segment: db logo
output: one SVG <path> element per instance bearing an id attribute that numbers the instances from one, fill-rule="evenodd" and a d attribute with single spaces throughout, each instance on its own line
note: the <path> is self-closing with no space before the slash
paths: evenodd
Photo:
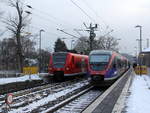
<path id="1" fill-rule="evenodd" d="M 6 95 L 6 100 L 4 101 L 8 104 L 11 104 L 13 101 L 13 95 L 11 93 Z"/>

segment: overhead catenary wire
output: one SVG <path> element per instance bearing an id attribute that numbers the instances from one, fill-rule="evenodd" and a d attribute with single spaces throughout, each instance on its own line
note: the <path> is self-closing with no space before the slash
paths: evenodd
<path id="1" fill-rule="evenodd" d="M 62 32 L 75 38 L 79 38 L 78 39 L 81 37 L 78 37 L 69 33 L 65 32 L 64 30 L 58 29 L 57 30 Z"/>
<path id="2" fill-rule="evenodd" d="M 59 35 L 55 33 L 46 31 L 44 32 L 58 37 L 59 37 Z M 35 29 L 40 30 L 41 28 L 31 25 L 30 26 Z"/>
<path id="3" fill-rule="evenodd" d="M 77 32 L 76 33 L 82 37 L 84 36 L 77 30 L 79 29 L 75 29 L 73 30 Z"/>
<path id="4" fill-rule="evenodd" d="M 34 16 L 41 17 L 39 18 L 45 20 L 49 22 L 50 21 L 55 23 L 51 23 L 57 25 L 58 28 L 58 25 L 61 29 L 63 26 L 64 25 L 66 25 L 66 24 L 62 23 L 64 24 L 62 24 L 61 22 L 61 24 L 55 20 L 59 20 L 62 21 L 51 14 L 45 12 L 34 8 L 29 5 L 26 5 L 27 7 L 33 9 L 33 11 L 38 11 L 38 13 L 41 12 L 39 13 L 44 14 L 49 17 L 51 18 L 46 18 L 42 16 L 41 16 L 35 12 L 33 14 Z M 67 22 L 65 21 L 64 22 L 66 23 L 68 24 L 67 25 L 72 25 L 71 24 Z M 72 26 L 74 26 L 73 23 Z M 74 28 L 73 27 L 73 29 L 74 29 Z"/>
<path id="5" fill-rule="evenodd" d="M 56 20 L 61 20 L 48 13 L 42 11 L 34 8 L 29 5 L 26 6 L 32 9 L 36 10 L 42 14 L 44 14 L 54 19 L 54 20 L 58 19 Z M 90 18 L 94 21 L 96 20 L 92 19 L 92 17 L 88 17 Z M 49 19 L 44 18 L 47 20 Z M 83 11 L 86 13 L 84 10 Z M 76 3 L 76 5 L 77 5 L 77 4 Z M 82 9 L 81 8 L 81 10 L 82 10 Z M 88 15 L 88 14 L 87 13 L 87 15 Z M 37 15 L 36 14 L 36 16 L 37 16 Z M 66 23 L 66 22 L 65 21 L 65 23 Z M 67 23 L 68 23 L 68 22 L 67 21 Z M 57 24 L 58 24 L 58 23 L 57 22 Z M 62 25 L 62 24 L 61 23 L 61 25 Z M 69 25 L 70 25 L 70 24 L 69 23 Z M 73 29 L 74 29 L 74 28 L 73 27 Z M 78 34 L 79 34 L 79 33 L 78 32 Z"/>
<path id="6" fill-rule="evenodd" d="M 72 0 L 70 0 L 73 4 L 81 10 L 91 21 L 95 22 L 95 21 L 92 17 L 88 15 L 89 14 L 85 12 L 87 11 L 85 11 L 77 4 Z"/>
<path id="7" fill-rule="evenodd" d="M 85 1 L 87 0 L 81 0 L 91 11 L 95 14 L 98 19 L 99 20 L 106 26 L 108 26 L 104 21 L 101 16 L 99 16 L 95 10 Z"/>
<path id="8" fill-rule="evenodd" d="M 35 29 L 36 29 L 40 30 L 41 28 L 31 25 L 28 26 L 30 26 Z M 57 34 L 50 32 L 46 31 L 46 33 L 48 33 L 52 35 L 59 36 Z M 3 17 L 2 17 L 5 21 L 7 19 Z M 48 22 L 48 19 L 44 19 L 47 20 Z M 6 32 L 5 30 L 4 34 Z M 38 16 L 37 14 L 36 16 Z"/>
<path id="9" fill-rule="evenodd" d="M 39 19 L 41 19 L 45 20 L 49 22 L 49 21 L 53 22 L 51 23 L 58 26 L 56 27 L 61 26 L 62 28 L 62 24 L 58 24 L 60 23 L 55 21 L 57 20 L 61 20 L 48 13 L 46 13 L 40 10 L 33 8 L 28 5 L 28 8 L 30 8 L 38 11 L 38 13 L 40 12 L 40 14 L 43 14 L 47 15 L 47 16 L 51 17 L 51 19 L 49 18 L 44 18 L 44 17 L 39 15 L 39 14 L 36 13 L 32 13 L 33 15 L 39 17 Z M 26 3 L 21 3 L 24 4 L 28 4 Z M 32 12 L 32 11 L 31 10 L 31 12 Z M 35 10 L 35 12 L 36 12 L 36 11 Z M 91 19 L 92 19 L 92 18 L 91 17 Z M 69 25 L 70 25 L 70 24 L 69 23 Z"/>
<path id="10" fill-rule="evenodd" d="M 71 25 L 76 26 L 71 23 L 56 17 L 49 13 L 47 13 L 38 9 L 35 9 L 42 14 L 44 14 L 44 15 L 49 17 L 53 19 L 54 21 L 59 20 L 57 21 L 61 21 L 61 23 L 63 22 L 63 24 L 68 24 Z M 61 24 L 61 25 L 62 25 L 62 24 Z"/>
<path id="11" fill-rule="evenodd" d="M 45 18 L 39 15 L 35 14 L 32 15 L 39 17 L 39 19 L 44 20 L 50 23 L 51 20 L 51 24 L 61 27 L 62 25 L 57 23 L 57 22 L 54 21 L 48 18 Z"/>
<path id="12" fill-rule="evenodd" d="M 81 10 L 92 22 L 93 20 L 95 24 L 96 23 L 95 19 L 94 19 L 90 16 L 89 15 L 85 10 L 84 10 L 77 4 L 72 0 L 70 0 L 73 4 Z M 95 9 L 92 10 L 97 17 L 98 17 L 98 16 L 94 10 Z M 93 9 L 88 7 L 90 6 L 86 4 L 86 5 L 90 10 Z M 106 27 L 108 26 L 103 22 Z M 106 31 L 103 29 L 102 27 L 103 31 Z M 99 16 L 99 18 L 100 18 L 100 17 Z"/>
<path id="13" fill-rule="evenodd" d="M 49 21 L 49 19 L 45 18 L 42 17 L 36 14 L 33 15 L 41 17 L 39 18 L 41 19 L 45 19 L 43 20 Z M 61 29 L 62 33 L 63 31 L 64 33 L 77 38 L 77 37 L 73 35 L 62 30 Z M 33 9 L 31 6 L 27 5 L 27 7 L 29 7 Z M 55 24 L 59 25 L 60 26 L 59 24 L 55 22 Z M 53 22 L 53 24 L 54 24 L 54 23 Z"/>
<path id="14" fill-rule="evenodd" d="M 53 14 L 45 12 L 46 11 L 42 11 L 36 8 L 31 7 L 30 5 L 26 5 L 27 7 L 32 9 L 34 9 L 32 10 L 36 12 L 33 12 L 37 14 L 37 12 L 48 17 L 50 18 L 48 19 L 52 19 L 50 20 L 60 25 L 69 25 L 76 26 L 71 23 L 67 21 L 66 21 L 54 16 Z M 43 17 L 42 16 L 42 18 L 43 18 Z M 58 22 L 59 21 L 61 22 Z"/>
<path id="15" fill-rule="evenodd" d="M 107 32 L 106 31 L 109 30 L 109 27 L 112 31 L 112 27 L 111 29 L 110 26 L 106 24 L 106 23 L 102 18 L 101 16 L 97 14 L 97 12 L 93 9 L 94 8 L 90 6 L 86 0 L 81 0 L 90 10 L 94 13 L 97 18 L 97 20 L 102 22 L 106 27 L 104 30 L 102 27 L 103 31 Z M 110 31 L 108 31 L 108 32 L 109 32 Z"/>

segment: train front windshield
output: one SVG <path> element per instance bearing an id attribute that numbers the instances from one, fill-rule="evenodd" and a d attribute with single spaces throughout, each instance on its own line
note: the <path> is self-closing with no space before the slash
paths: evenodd
<path id="1" fill-rule="evenodd" d="M 90 58 L 90 66 L 92 70 L 96 71 L 100 71 L 105 70 L 105 69 L 107 66 L 109 61 L 110 55 L 107 55 L 97 54 L 95 55 L 91 55 Z"/>
<path id="2" fill-rule="evenodd" d="M 53 56 L 53 67 L 56 68 L 63 68 L 65 65 L 66 61 L 67 53 L 54 53 Z"/>

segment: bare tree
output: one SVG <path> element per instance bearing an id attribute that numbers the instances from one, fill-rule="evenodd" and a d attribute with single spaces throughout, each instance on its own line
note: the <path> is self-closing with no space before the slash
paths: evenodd
<path id="1" fill-rule="evenodd" d="M 95 50 L 99 49 L 110 50 L 118 51 L 118 40 L 116 38 L 109 36 L 107 36 L 103 37 L 105 36 L 100 36 L 98 39 L 93 41 L 93 49 Z M 75 49 L 76 51 L 81 53 L 82 52 L 85 54 L 89 54 L 90 52 L 90 46 L 89 41 L 87 37 L 81 37 L 77 42 L 76 47 L 75 45 Z"/>
<path id="2" fill-rule="evenodd" d="M 118 44 L 118 39 L 115 38 L 111 36 L 104 36 L 106 37 L 102 36 L 98 38 L 100 39 L 97 40 L 97 45 L 96 43 L 97 47 L 97 49 L 111 50 L 118 51 L 118 46 L 119 42 Z"/>
<path id="3" fill-rule="evenodd" d="M 31 33 L 27 33 L 23 35 L 22 34 L 21 41 L 22 49 L 22 53 L 25 59 L 26 58 L 31 58 L 33 57 L 29 55 L 33 55 L 31 54 L 33 53 L 36 51 L 35 48 L 36 42 L 35 41 L 30 39 L 32 37 L 34 37 L 34 35 L 29 34 Z"/>
<path id="4" fill-rule="evenodd" d="M 0 60 L 1 63 L 0 64 L 0 69 L 5 70 L 15 70 L 16 68 L 15 69 L 16 65 L 16 59 L 17 61 L 16 56 L 16 52 L 15 54 L 16 47 L 16 43 L 14 39 L 12 38 L 6 38 L 1 41 L 0 42 L 0 55 L 1 53 Z"/>
<path id="5" fill-rule="evenodd" d="M 82 37 L 78 39 L 74 48 L 78 53 L 82 53 L 87 54 L 90 52 L 90 47 L 88 37 Z"/>
<path id="6" fill-rule="evenodd" d="M 23 70 L 23 55 L 22 48 L 21 37 L 22 39 L 21 33 L 25 32 L 24 31 L 24 29 L 29 23 L 28 14 L 25 14 L 24 9 L 24 4 L 22 0 L 7 0 L 9 5 L 10 6 L 15 9 L 17 13 L 16 12 L 16 16 L 11 17 L 13 16 L 11 16 L 6 20 L 4 22 L 7 26 L 7 28 L 10 32 L 11 30 L 12 35 L 16 38 L 17 46 L 18 66 L 21 73 Z"/>
<path id="7" fill-rule="evenodd" d="M 51 53 L 49 51 L 42 49 L 41 52 L 41 60 L 42 58 L 41 67 L 41 71 L 46 72 L 48 72 L 48 66 L 50 58 Z"/>

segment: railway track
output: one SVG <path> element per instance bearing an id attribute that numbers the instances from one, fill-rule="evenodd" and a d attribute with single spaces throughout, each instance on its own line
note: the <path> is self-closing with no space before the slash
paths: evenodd
<path id="1" fill-rule="evenodd" d="M 86 91 L 79 95 L 75 96 L 72 98 L 68 99 L 68 101 L 64 102 L 55 108 L 47 110 L 46 113 L 52 113 L 50 112 L 59 113 L 80 113 L 84 111 L 88 106 L 96 100 L 98 99 L 96 98 L 100 98 L 102 102 L 105 98 L 105 96 L 109 94 L 110 97 L 110 95 L 113 96 L 108 99 L 114 98 L 117 99 L 117 95 L 115 98 L 112 93 L 116 94 L 117 93 L 115 92 L 113 92 L 113 87 L 121 88 L 120 87 L 120 83 L 123 83 L 122 86 L 123 88 L 123 84 L 126 82 L 120 82 L 122 79 L 122 81 L 126 81 L 127 77 L 128 78 L 127 74 L 130 73 L 130 70 L 128 71 L 120 78 L 110 87 L 108 89 L 106 88 L 103 89 L 101 88 L 97 90 L 92 89 L 92 88 Z M 107 103 L 108 105 L 108 103 L 110 100 L 108 100 Z M 113 99 L 111 100 L 112 102 L 113 100 Z M 119 90 L 116 91 L 118 92 Z M 118 95 L 119 95 L 119 93 L 117 94 Z M 105 103 L 104 105 L 106 105 Z M 45 113 L 44 111 L 43 113 Z"/>
<path id="2" fill-rule="evenodd" d="M 84 93 L 81 95 L 77 97 L 71 101 L 67 104 L 62 107 L 53 113 L 79 113 L 81 112 L 88 106 L 98 97 L 104 92 L 104 88 L 103 90 L 98 89 L 97 91 L 97 89 L 93 89 L 93 86 L 90 90 L 85 93 Z M 47 111 L 50 112 L 52 111 Z"/>
<path id="3" fill-rule="evenodd" d="M 53 106 L 66 99 L 67 98 L 68 98 L 84 89 L 84 88 L 89 87 L 89 80 L 81 79 L 77 79 L 79 80 L 73 80 L 60 83 L 55 83 L 44 86 L 39 87 L 26 90 L 14 93 L 14 98 L 13 103 L 11 106 L 10 113 L 13 112 L 19 113 L 20 112 L 40 112 L 45 110 L 48 108 Z M 4 95 L 0 97 L 0 112 L 5 112 L 6 108 L 5 107 L 5 103 L 4 99 L 5 95 Z"/>

